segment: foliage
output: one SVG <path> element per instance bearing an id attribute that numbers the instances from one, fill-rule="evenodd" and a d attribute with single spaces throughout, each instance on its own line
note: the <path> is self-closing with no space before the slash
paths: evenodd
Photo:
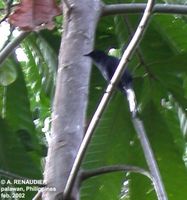
<path id="1" fill-rule="evenodd" d="M 155 15 L 152 20 L 139 48 L 141 55 L 135 54 L 129 65 L 134 77 L 134 86 L 140 111 L 140 116 L 144 123 L 152 146 L 157 159 L 166 189 L 170 200 L 180 200 L 187 199 L 186 146 L 186 132 L 187 122 L 186 118 L 187 96 L 186 56 L 187 52 L 187 26 L 185 17 L 166 15 Z M 60 40 L 59 28 L 50 32 L 46 30 L 31 34 L 21 45 L 28 58 L 28 62 L 18 62 L 14 55 L 5 64 L 9 66 L 0 69 L 0 141 L 1 145 L 0 162 L 0 168 L 6 171 L 13 172 L 21 176 L 32 178 L 41 178 L 40 158 L 45 155 L 45 141 L 43 132 L 48 133 L 49 123 L 46 127 L 44 123 L 50 121 L 51 107 L 54 92 L 56 73 L 58 52 Z M 117 164 L 131 164 L 147 168 L 142 150 L 131 122 L 126 101 L 120 92 L 116 92 L 109 104 L 107 110 L 102 118 L 90 145 L 82 167 L 89 169 L 96 167 Z M 84 182 L 81 188 L 81 197 L 85 200 L 90 199 L 94 200 L 119 199 L 121 194 L 121 199 L 155 200 L 156 196 L 150 181 L 141 175 L 127 174 L 121 172 L 92 178 Z M 98 26 L 97 35 L 95 43 L 96 48 L 104 50 L 114 48 L 120 51 L 130 38 L 129 29 L 126 24 L 127 20 L 134 31 L 141 15 L 103 17 Z M 87 122 L 91 118 L 106 85 L 95 66 L 92 71 Z M 104 1 L 110 3 L 114 3 L 117 1 Z M 0 6 L 4 4 L 0 1 Z"/>
<path id="2" fill-rule="evenodd" d="M 181 126 L 181 119 L 186 126 L 186 66 L 185 33 L 180 29 L 185 30 L 186 24 L 185 19 L 181 17 L 158 15 L 153 18 L 149 27 L 139 48 L 141 52 L 142 57 L 135 55 L 132 60 L 129 66 L 134 75 L 134 86 L 137 97 L 142 120 L 143 120 L 151 143 L 159 165 L 166 189 L 168 193 L 169 199 L 185 199 L 187 195 L 186 191 L 187 187 L 185 183 L 187 181 L 187 177 L 185 164 L 186 132 Z M 115 164 L 132 164 L 147 168 L 141 148 L 137 137 L 132 127 L 127 109 L 127 105 L 121 94 L 117 93 L 113 98 L 108 106 L 107 110 L 102 118 L 99 126 L 96 131 L 88 152 L 83 167 L 90 168 Z M 123 182 L 128 181 L 128 191 L 126 195 L 122 195 L 124 199 L 157 199 L 152 186 L 145 176 L 129 174 L 125 175 L 119 174 L 105 175 L 93 178 L 84 183 L 82 189 L 82 199 L 118 199 Z M 99 26 L 104 28 L 104 35 L 97 35 L 96 46 L 101 44 L 102 40 L 103 50 L 110 39 L 109 46 L 114 40 L 118 40 L 118 47 L 116 42 L 115 48 L 120 48 L 123 43 L 129 40 L 129 31 L 125 25 L 125 16 L 119 16 L 110 21 L 104 18 Z M 104 83 L 98 80 L 99 72 L 93 69 L 91 84 L 90 95 L 89 113 L 93 113 L 100 97 L 103 92 L 97 88 L 103 88 Z M 127 17 L 134 30 L 139 19 L 139 16 L 129 16 Z M 181 116 L 178 110 L 182 111 Z M 102 32 L 102 29 L 97 31 Z M 114 39 L 110 36 L 116 37 Z M 177 189 L 179 183 L 179 189 Z"/>

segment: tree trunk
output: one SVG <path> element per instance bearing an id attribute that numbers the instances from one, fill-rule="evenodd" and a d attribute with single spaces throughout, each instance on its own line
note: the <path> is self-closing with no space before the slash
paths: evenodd
<path id="1" fill-rule="evenodd" d="M 91 64 L 89 59 L 82 56 L 92 50 L 94 39 L 96 26 L 103 6 L 99 0 L 89 0 L 85 1 L 77 0 L 63 0 L 63 11 L 64 15 L 63 24 L 63 36 L 62 38 L 59 56 L 59 63 L 57 77 L 55 96 L 53 106 L 51 136 L 49 140 L 49 146 L 44 175 L 44 179 L 47 183 L 47 187 L 53 187 L 57 189 L 54 193 L 47 190 L 42 193 L 42 198 L 46 200 L 51 200 L 58 199 L 62 194 L 69 174 L 74 160 L 83 137 L 84 131 L 84 127 L 88 96 L 90 69 Z M 79 199 L 79 195 L 78 188 L 74 188 L 72 196 L 75 200 Z"/>

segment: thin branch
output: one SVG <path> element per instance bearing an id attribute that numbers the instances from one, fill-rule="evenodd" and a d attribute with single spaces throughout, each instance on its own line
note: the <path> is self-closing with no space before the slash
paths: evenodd
<path id="1" fill-rule="evenodd" d="M 132 24 L 130 23 L 128 15 L 124 15 L 124 21 L 127 28 L 128 33 L 130 36 L 130 40 L 132 38 L 134 31 Z M 138 58 L 141 65 L 145 65 L 145 63 L 142 53 L 140 51 L 140 47 L 137 47 L 136 51 L 135 52 L 137 56 L 137 58 Z"/>
<path id="2" fill-rule="evenodd" d="M 103 14 L 103 16 L 119 14 L 132 14 L 143 13 L 144 9 L 145 11 L 146 4 L 144 3 L 132 3 L 130 4 L 120 4 L 108 5 L 104 5 L 103 10 L 102 16 Z M 171 14 L 187 14 L 187 5 L 165 4 L 156 4 L 153 9 L 153 13 Z"/>
<path id="3" fill-rule="evenodd" d="M 14 50 L 21 42 L 23 40 L 28 36 L 30 32 L 21 32 L 20 35 L 10 42 L 0 53 L 0 65 L 9 55 L 10 54 L 14 51 Z M 3 65 L 0 66 L 1 67 Z"/>
<path id="4" fill-rule="evenodd" d="M 12 179 L 17 179 L 26 180 L 30 180 L 28 178 L 20 176 L 16 174 L 3 170 L 0 169 L 0 176 L 1 176 Z"/>
<path id="5" fill-rule="evenodd" d="M 1 23 L 6 20 L 9 16 L 11 12 L 11 8 L 12 6 L 13 0 L 8 0 L 6 3 L 6 9 L 5 7 L 6 12 L 5 16 L 0 20 L 0 24 Z"/>
<path id="6" fill-rule="evenodd" d="M 141 49 L 140 47 L 141 46 L 137 47 L 136 52 L 135 52 L 140 63 L 141 66 L 142 64 L 148 74 L 151 78 L 156 79 L 154 75 L 149 69 L 146 63 Z M 132 24 L 130 23 L 128 15 L 124 15 L 124 20 L 129 34 L 131 38 L 132 38 L 134 31 Z"/>
<path id="7" fill-rule="evenodd" d="M 32 199 L 33 200 L 39 200 L 43 198 L 41 198 L 42 196 L 42 192 L 43 188 L 41 188 Z"/>
<path id="8" fill-rule="evenodd" d="M 143 123 L 139 120 L 137 116 L 134 117 L 136 118 L 132 118 L 133 123 L 136 130 L 136 132 L 140 140 L 145 157 L 151 173 L 153 182 L 155 188 L 156 194 L 157 192 L 158 199 L 167 199 L 167 197 L 162 180 L 161 181 L 161 176 L 157 165 L 156 160 L 154 157 L 154 155 L 148 140 L 146 133 L 144 129 Z M 143 58 L 143 55 L 139 46 L 136 51 L 137 56 L 147 71 L 150 76 L 154 78 L 154 76 L 149 70 Z M 133 28 L 128 19 L 128 16 L 125 16 L 125 22 L 129 31 L 130 36 L 132 36 L 133 32 Z M 129 104 L 130 106 L 130 101 Z"/>
<path id="9" fill-rule="evenodd" d="M 153 182 L 158 199 L 159 200 L 168 200 L 167 195 L 164 188 L 163 183 L 161 179 L 161 176 L 153 153 L 148 139 L 143 125 L 142 121 L 137 118 L 139 117 L 134 117 L 136 118 L 132 118 L 132 122 L 133 122 L 135 128 L 142 146 L 146 160 L 152 176 L 153 180 Z"/>
<path id="10" fill-rule="evenodd" d="M 90 170 L 86 170 L 82 171 L 82 172 L 80 176 L 81 180 L 83 181 L 95 176 L 96 176 L 109 173 L 113 172 L 117 172 L 121 171 L 125 172 L 129 172 L 141 174 L 148 177 L 149 179 L 153 180 L 153 179 L 150 173 L 147 171 L 139 167 L 126 165 L 112 165 L 114 166 L 109 166 L 101 167 L 96 169 Z"/>
<path id="11" fill-rule="evenodd" d="M 154 0 L 148 0 L 148 2 L 145 10 L 141 20 L 133 37 L 124 53 L 116 70 L 106 90 L 106 92 L 103 96 L 97 109 L 89 125 L 82 142 L 74 162 L 64 190 L 64 200 L 68 197 L 71 192 L 81 164 L 83 158 L 94 131 L 98 123 L 101 116 L 105 109 L 108 102 L 109 102 L 110 98 L 111 97 L 115 87 L 119 81 L 123 72 L 124 72 L 130 57 L 131 57 L 141 39 L 142 38 L 149 21 L 154 4 Z"/>

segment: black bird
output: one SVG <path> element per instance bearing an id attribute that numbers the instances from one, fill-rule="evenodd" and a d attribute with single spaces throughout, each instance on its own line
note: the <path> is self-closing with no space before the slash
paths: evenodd
<path id="1" fill-rule="evenodd" d="M 108 83 L 111 79 L 120 61 L 120 59 L 116 58 L 117 57 L 107 55 L 107 54 L 102 51 L 98 50 L 95 50 L 85 55 L 91 57 L 94 63 L 100 71 Z M 133 79 L 131 74 L 128 69 L 126 69 L 121 78 L 121 79 L 118 84 L 117 87 L 127 98 L 129 102 L 130 107 L 130 111 L 134 113 L 136 112 L 135 94 L 132 88 L 132 81 Z"/>

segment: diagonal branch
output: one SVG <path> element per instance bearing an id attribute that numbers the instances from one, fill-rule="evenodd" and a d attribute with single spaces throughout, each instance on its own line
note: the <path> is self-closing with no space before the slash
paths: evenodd
<path id="1" fill-rule="evenodd" d="M 165 190 L 161 177 L 157 164 L 148 139 L 142 122 L 137 116 L 134 118 L 132 118 L 132 121 L 137 134 L 141 143 L 142 149 L 143 147 L 144 155 L 145 157 L 149 168 L 152 176 L 153 182 L 158 199 L 159 200 L 166 200 L 168 199 Z"/>
<path id="2" fill-rule="evenodd" d="M 42 198 L 42 193 L 44 189 L 45 188 L 40 188 L 42 189 L 39 189 L 35 196 L 31 199 L 33 200 L 41 200 Z"/>
<path id="3" fill-rule="evenodd" d="M 167 199 L 167 195 L 165 191 L 164 187 L 159 170 L 151 147 L 145 131 L 144 126 L 141 120 L 139 120 L 137 114 L 132 120 L 133 124 L 140 141 L 143 151 L 152 176 L 152 180 L 154 185 L 157 196 L 159 200 L 161 199 L 165 200 Z M 154 77 L 149 71 L 143 58 L 143 55 L 140 49 L 140 47 L 138 47 L 136 51 L 136 53 L 140 61 L 144 66 L 148 72 L 152 77 Z M 124 16 L 125 21 L 127 26 L 127 28 L 129 31 L 130 36 L 132 37 L 133 29 L 128 19 L 128 16 Z M 129 108 L 130 106 L 130 101 L 129 103 Z"/>
<path id="4" fill-rule="evenodd" d="M 130 58 L 136 49 L 148 25 L 148 23 L 150 19 L 154 4 L 154 0 L 148 0 L 148 2 L 145 10 L 141 20 L 133 37 L 124 53 L 118 66 L 107 88 L 105 93 L 102 98 L 98 107 L 89 125 L 82 142 L 74 162 L 64 190 L 64 200 L 68 197 L 71 192 L 76 178 L 82 161 L 88 145 L 90 141 L 94 131 L 98 123 L 101 116 L 105 109 L 107 104 L 109 101 L 112 94 L 124 71 Z"/>
<path id="5" fill-rule="evenodd" d="M 12 53 L 15 48 L 19 45 L 21 41 L 27 37 L 30 32 L 21 32 L 19 36 L 17 37 L 6 46 L 0 53 L 0 64 L 2 64 L 2 63 L 8 56 L 9 55 Z"/>
<path id="6" fill-rule="evenodd" d="M 130 4 L 124 4 L 104 5 L 103 10 L 103 16 L 119 14 L 132 14 L 143 13 L 145 9 L 146 5 L 145 3 L 132 3 Z M 182 5 L 170 4 L 156 4 L 153 9 L 153 13 L 171 14 L 183 14 L 183 15 L 187 14 L 187 5 Z"/>

